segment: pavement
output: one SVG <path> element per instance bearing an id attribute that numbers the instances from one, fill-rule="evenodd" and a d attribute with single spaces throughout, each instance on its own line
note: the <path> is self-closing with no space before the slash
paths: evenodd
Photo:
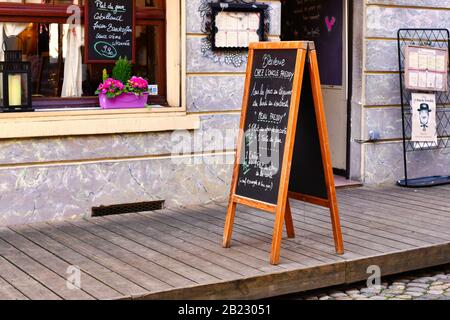
<path id="1" fill-rule="evenodd" d="M 450 264 L 436 269 L 430 269 L 383 279 L 381 285 L 368 287 L 367 284 L 362 284 L 344 287 L 328 289 L 306 293 L 295 294 L 284 298 L 291 300 L 450 300 Z"/>

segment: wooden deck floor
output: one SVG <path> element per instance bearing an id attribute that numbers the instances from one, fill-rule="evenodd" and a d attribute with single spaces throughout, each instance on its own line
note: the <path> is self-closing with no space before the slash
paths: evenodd
<path id="1" fill-rule="evenodd" d="M 233 248 L 223 249 L 221 243 L 226 205 L 220 204 L 192 208 L 97 218 L 73 222 L 63 222 L 0 228 L 0 299 L 107 299 L 130 298 L 166 299 L 195 298 L 262 298 L 364 280 L 368 277 L 366 270 L 369 265 L 379 265 L 384 275 L 393 274 L 450 262 L 450 186 L 416 191 L 393 187 L 381 188 L 365 188 L 338 191 L 346 253 L 342 256 L 335 255 L 328 212 L 324 209 L 295 201 L 291 202 L 297 235 L 295 240 L 283 239 L 281 265 L 272 267 L 268 262 L 273 221 L 273 216 L 249 208 L 239 207 L 236 219 Z M 69 290 L 66 285 L 68 266 L 78 266 L 81 271 L 81 290 Z"/>

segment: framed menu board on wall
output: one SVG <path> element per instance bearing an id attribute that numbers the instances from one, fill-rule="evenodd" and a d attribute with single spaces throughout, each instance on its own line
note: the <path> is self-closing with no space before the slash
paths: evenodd
<path id="1" fill-rule="evenodd" d="M 405 78 L 406 88 L 411 90 L 434 91 L 444 92 L 448 90 L 448 60 L 449 54 L 448 49 L 444 49 L 424 46 L 408 46 L 406 49 L 405 72 Z"/>
<path id="2" fill-rule="evenodd" d="M 135 59 L 135 0 L 94 0 L 92 1 L 86 1 L 85 10 L 85 59 L 86 63 L 113 63 L 121 57 L 126 58 L 134 63 Z"/>
<path id="3" fill-rule="evenodd" d="M 250 43 L 264 41 L 266 40 L 265 29 L 265 13 L 268 8 L 267 4 L 259 4 L 215 3 L 211 3 L 212 17 L 212 50 L 237 49 L 247 49 Z"/>

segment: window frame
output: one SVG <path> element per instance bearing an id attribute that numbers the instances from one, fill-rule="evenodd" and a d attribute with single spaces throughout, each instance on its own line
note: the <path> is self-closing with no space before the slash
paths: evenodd
<path id="1" fill-rule="evenodd" d="M 157 33 L 158 39 L 157 55 L 158 67 L 156 73 L 158 88 L 158 96 L 149 96 L 149 103 L 168 106 L 167 100 L 167 76 L 166 45 L 167 40 L 166 33 L 166 0 L 155 0 L 157 6 L 148 8 L 136 7 L 136 26 L 155 26 L 159 29 Z M 0 22 L 45 23 L 66 23 L 70 13 L 67 13 L 67 8 L 71 6 L 70 4 L 46 4 L 24 3 L 2 3 L 0 0 Z M 57 97 L 33 97 L 33 108 L 37 109 L 68 108 L 80 108 L 91 107 L 98 104 L 98 98 L 93 95 L 88 97 L 65 98 Z M 84 24 L 84 5 L 79 5 L 81 16 L 81 23 Z"/>

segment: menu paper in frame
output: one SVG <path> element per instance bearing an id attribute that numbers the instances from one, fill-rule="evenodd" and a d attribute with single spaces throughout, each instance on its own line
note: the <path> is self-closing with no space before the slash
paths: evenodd
<path id="1" fill-rule="evenodd" d="M 416 46 L 408 46 L 405 52 L 406 56 L 405 65 L 405 81 L 407 89 L 421 91 L 434 91 L 443 92 L 448 90 L 448 49 L 444 48 L 440 48 Z"/>

